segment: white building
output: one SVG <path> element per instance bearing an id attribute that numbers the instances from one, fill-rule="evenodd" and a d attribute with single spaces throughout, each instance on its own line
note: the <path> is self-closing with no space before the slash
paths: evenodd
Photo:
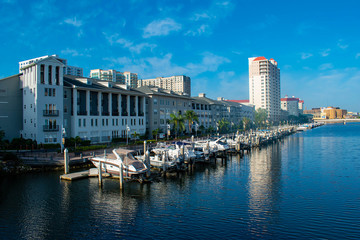
<path id="1" fill-rule="evenodd" d="M 94 69 L 90 71 L 90 77 L 93 78 L 101 80 L 108 81 L 116 82 L 121 84 L 125 84 L 130 87 L 133 88 L 137 88 L 138 82 L 138 74 L 136 73 L 126 72 L 122 72 L 115 70 L 109 69 L 111 70 Z"/>
<path id="2" fill-rule="evenodd" d="M 264 57 L 254 57 L 249 59 L 249 98 L 250 104 L 254 104 L 256 109 L 261 108 L 267 110 L 268 116 L 269 121 L 280 121 L 280 112 L 281 108 L 280 103 L 280 70 L 276 61 L 272 58 L 269 60 Z"/>
<path id="3" fill-rule="evenodd" d="M 63 69 L 63 75 L 70 75 L 82 77 L 83 75 L 83 68 L 79 67 L 71 66 L 67 65 L 67 60 L 65 59 L 59 58 L 58 55 L 54 54 L 52 55 L 47 55 L 40 57 L 35 58 L 19 62 L 19 70 L 21 73 L 20 69 L 30 64 L 32 64 L 49 57 L 53 57 L 64 64 L 65 66 Z"/>
<path id="4" fill-rule="evenodd" d="M 63 105 L 63 68 L 66 65 L 54 56 L 49 56 L 47 57 L 32 61 L 25 64 L 20 64 L 20 71 L 23 75 L 21 77 L 21 84 L 23 99 L 23 125 L 21 133 L 22 137 L 35 140 L 39 143 L 60 143 L 61 139 L 61 127 L 63 123 L 63 117 L 62 113 Z"/>
<path id="5" fill-rule="evenodd" d="M 290 115 L 295 116 L 299 116 L 299 98 L 295 98 L 294 96 L 290 98 L 286 95 L 285 98 L 281 98 L 281 109 L 287 112 L 290 117 Z"/>
<path id="6" fill-rule="evenodd" d="M 190 77 L 189 77 L 182 75 L 181 76 L 161 77 L 156 78 L 152 79 L 143 79 L 138 81 L 138 87 L 145 86 L 153 86 L 173 91 L 179 93 L 184 93 L 188 95 L 189 96 L 191 96 L 191 81 Z"/>

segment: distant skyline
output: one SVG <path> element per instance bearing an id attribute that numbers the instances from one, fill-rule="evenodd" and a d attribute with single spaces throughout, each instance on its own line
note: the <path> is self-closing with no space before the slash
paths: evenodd
<path id="1" fill-rule="evenodd" d="M 353 111 L 360 112 L 360 40 L 358 11 L 360 2 L 356 1 L 274 1 L 199 1 L 193 0 L 171 1 L 143 1 L 139 0 L 103 1 L 74 1 L 36 0 L 32 1 L 0 0 L 1 55 L 0 78 L 18 73 L 18 62 L 45 55 L 57 54 L 62 58 L 67 59 L 69 65 L 83 67 L 85 76 L 89 76 L 91 68 L 113 69 L 138 73 L 140 79 L 178 75 L 186 75 L 192 78 L 192 95 L 205 92 L 211 98 L 223 97 L 229 99 L 248 99 L 248 57 L 262 56 L 276 59 L 281 72 L 281 96 L 294 96 L 305 100 L 305 108 L 334 106 Z"/>

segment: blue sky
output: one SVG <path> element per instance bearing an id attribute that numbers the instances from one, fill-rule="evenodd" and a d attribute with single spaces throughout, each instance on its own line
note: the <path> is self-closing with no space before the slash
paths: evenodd
<path id="1" fill-rule="evenodd" d="M 193 96 L 203 91 L 210 97 L 215 98 L 220 96 L 230 99 L 248 99 L 248 57 L 263 56 L 276 59 L 281 70 L 281 95 L 295 96 L 304 100 L 307 108 L 323 106 L 336 106 L 353 111 L 360 111 L 360 30 L 359 1 L 255 1 L 239 1 L 227 0 L 207 1 L 201 0 L 161 1 L 122 0 L 114 1 L 74 1 L 36 0 L 32 1 L 0 0 L 0 21 L 1 53 L 0 78 L 18 73 L 18 61 L 54 53 L 68 60 L 69 65 L 84 67 L 84 76 L 89 76 L 90 69 L 98 68 L 137 72 L 140 78 L 152 78 L 161 76 L 186 75 L 191 77 Z"/>

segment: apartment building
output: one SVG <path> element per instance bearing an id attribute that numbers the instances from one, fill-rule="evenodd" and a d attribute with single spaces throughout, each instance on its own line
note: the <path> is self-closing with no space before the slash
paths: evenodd
<path id="1" fill-rule="evenodd" d="M 63 63 L 65 65 L 63 69 L 63 75 L 70 75 L 82 77 L 83 75 L 83 69 L 84 68 L 67 65 L 67 60 L 65 59 L 60 58 L 58 55 L 54 54 L 55 55 L 47 55 L 40 57 L 35 58 L 19 62 L 19 72 L 20 70 L 20 69 L 30 64 L 32 64 L 44 59 L 45 59 L 51 56 L 55 58 L 59 61 Z"/>
<path id="2" fill-rule="evenodd" d="M 179 93 L 184 93 L 188 95 L 189 96 L 191 96 L 191 78 L 183 75 L 179 75 L 181 76 L 161 77 L 160 77 L 152 79 L 143 79 L 138 81 L 138 87 L 145 86 L 153 86 Z"/>
<path id="3" fill-rule="evenodd" d="M 116 82 L 122 84 L 124 84 L 132 88 L 136 88 L 138 84 L 138 77 L 137 73 L 126 72 L 122 72 L 115 70 L 110 70 L 94 69 L 90 71 L 90 77 L 93 78 L 101 80 L 108 81 Z"/>
<path id="4" fill-rule="evenodd" d="M 250 104 L 254 104 L 256 109 L 261 108 L 266 109 L 268 114 L 268 119 L 271 121 L 280 121 L 280 112 L 281 108 L 280 103 L 280 70 L 278 67 L 278 63 L 272 58 L 269 60 L 264 57 L 254 57 L 249 59 L 249 98 Z"/>
<path id="5" fill-rule="evenodd" d="M 145 103 L 146 95 L 138 91 L 128 88 L 123 88 L 123 85 L 108 81 L 97 80 L 90 78 L 80 78 L 72 76 L 64 76 L 64 94 L 63 98 L 64 104 L 64 127 L 67 137 L 78 136 L 83 139 L 91 140 L 92 143 L 103 142 L 109 142 L 113 138 L 126 137 L 127 134 L 131 135 L 135 132 L 141 135 L 145 134 L 146 128 Z"/>
<path id="6" fill-rule="evenodd" d="M 171 119 L 170 115 L 171 113 L 178 114 L 178 113 L 183 114 L 187 111 L 191 109 L 192 104 L 192 100 L 189 96 L 177 93 L 170 90 L 160 88 L 151 86 L 143 86 L 135 90 L 143 93 L 147 95 L 146 106 L 146 115 L 147 117 L 146 124 L 148 132 L 151 136 L 151 132 L 156 129 L 160 129 L 160 133 L 166 133 L 167 129 L 167 121 Z"/>
<path id="7" fill-rule="evenodd" d="M 0 80 L 0 130 L 5 132 L 4 139 L 10 140 L 14 138 L 19 138 L 19 133 L 22 128 L 23 111 L 22 108 L 23 103 L 22 98 L 22 92 L 20 88 L 19 89 L 20 83 L 20 76 L 23 74 L 18 74 L 1 79 Z"/>
<path id="8" fill-rule="evenodd" d="M 294 96 L 292 97 L 288 97 L 286 94 L 285 98 L 281 98 L 281 109 L 287 112 L 290 117 L 290 115 L 295 116 L 299 116 L 300 111 L 299 110 L 299 98 L 295 98 Z"/>

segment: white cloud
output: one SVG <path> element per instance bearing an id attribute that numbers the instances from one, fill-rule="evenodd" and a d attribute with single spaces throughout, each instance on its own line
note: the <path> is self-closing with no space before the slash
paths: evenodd
<path id="1" fill-rule="evenodd" d="M 158 46 L 156 44 L 144 43 L 135 44 L 133 41 L 128 40 L 124 38 L 119 38 L 119 34 L 108 35 L 108 34 L 104 32 L 103 34 L 110 44 L 111 45 L 118 44 L 122 46 L 123 48 L 127 49 L 131 52 L 137 53 L 138 54 L 142 52 L 143 50 L 148 49 L 152 50 Z"/>
<path id="2" fill-rule="evenodd" d="M 184 34 L 186 35 L 195 36 L 199 36 L 205 34 L 210 35 L 212 32 L 209 26 L 210 25 L 206 25 L 205 24 L 201 25 L 198 29 L 193 30 L 189 30 L 189 31 Z"/>
<path id="3" fill-rule="evenodd" d="M 329 48 L 327 49 L 325 49 L 320 52 L 320 55 L 324 57 L 328 56 L 330 53 L 331 49 Z"/>
<path id="4" fill-rule="evenodd" d="M 341 38 L 338 42 L 337 46 L 342 49 L 344 50 L 348 48 L 350 46 L 347 44 L 343 43 L 343 41 Z"/>
<path id="5" fill-rule="evenodd" d="M 334 67 L 332 63 L 325 63 L 319 66 L 319 70 L 320 70 L 324 71 L 322 70 L 328 70 L 333 68 Z"/>
<path id="6" fill-rule="evenodd" d="M 149 78 L 162 76 L 183 75 L 187 75 L 191 77 L 194 77 L 205 72 L 213 72 L 217 71 L 220 65 L 230 62 L 228 59 L 220 56 L 218 56 L 212 53 L 207 52 L 202 55 L 202 62 L 194 63 L 188 63 L 183 67 L 176 64 L 172 61 L 172 54 L 168 53 L 162 57 L 151 57 L 140 59 L 130 58 L 126 57 L 116 58 L 105 58 L 104 60 L 111 62 L 108 67 L 113 68 L 119 68 L 138 73 L 142 78 Z"/>
<path id="7" fill-rule="evenodd" d="M 304 60 L 313 56 L 313 54 L 309 53 L 301 53 L 301 59 L 303 59 Z"/>
<path id="8" fill-rule="evenodd" d="M 172 19 L 171 18 L 168 18 L 160 20 L 155 20 L 147 25 L 144 29 L 143 32 L 143 37 L 146 38 L 152 37 L 155 36 L 165 36 L 169 34 L 173 31 L 177 31 L 181 30 L 182 26 L 182 25 L 176 22 Z"/>
<path id="9" fill-rule="evenodd" d="M 78 54 L 80 53 L 77 51 L 78 50 L 66 48 L 65 50 L 61 50 L 61 54 L 66 55 L 76 56 L 80 56 L 82 54 Z"/>
<path id="10" fill-rule="evenodd" d="M 356 59 L 360 58 L 360 53 L 357 53 L 355 57 Z"/>
<path id="11" fill-rule="evenodd" d="M 75 27 L 80 27 L 84 24 L 83 23 L 80 19 L 79 21 L 76 17 L 72 18 L 68 18 L 63 21 L 65 23 L 71 25 Z"/>

